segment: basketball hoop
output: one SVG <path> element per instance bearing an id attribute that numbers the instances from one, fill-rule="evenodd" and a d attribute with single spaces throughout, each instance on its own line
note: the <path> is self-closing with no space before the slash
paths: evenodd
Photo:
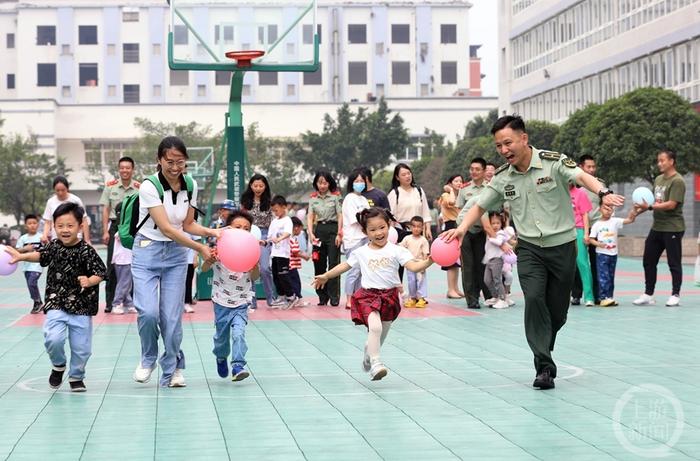
<path id="1" fill-rule="evenodd" d="M 251 67 L 251 63 L 252 59 L 259 58 L 265 54 L 265 52 L 260 50 L 247 50 L 243 51 L 230 51 L 225 53 L 226 57 L 231 59 L 236 60 L 236 65 L 241 68 L 247 68 Z"/>

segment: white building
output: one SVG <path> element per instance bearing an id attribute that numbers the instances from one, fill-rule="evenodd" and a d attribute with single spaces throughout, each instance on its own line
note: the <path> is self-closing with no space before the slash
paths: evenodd
<path id="1" fill-rule="evenodd" d="M 42 152 L 60 155 L 71 169 L 72 188 L 89 205 L 99 200 L 95 185 L 88 182 L 84 169 L 85 163 L 113 164 L 139 134 L 132 121 L 139 116 L 153 121 L 186 123 L 193 121 L 222 130 L 229 96 L 229 74 L 218 72 L 171 72 L 167 64 L 168 6 L 164 0 L 0 0 L 0 118 L 5 119 L 4 132 L 35 133 Z M 264 136 L 294 137 L 307 130 L 321 131 L 324 113 L 334 114 L 340 103 L 347 102 L 371 108 L 379 97 L 385 97 L 391 109 L 401 114 L 410 133 L 418 138 L 426 127 L 452 138 L 463 133 L 466 122 L 496 106 L 496 98 L 481 98 L 478 46 L 470 46 L 468 23 L 469 3 L 465 0 L 404 0 L 393 2 L 319 0 L 317 20 L 321 41 L 321 70 L 312 74 L 246 74 L 243 92 L 244 125 L 257 122 Z M 215 35 L 215 16 L 223 5 L 236 9 L 236 1 L 203 0 L 194 22 L 207 25 Z M 311 29 L 301 28 L 287 39 L 296 46 L 307 46 Z M 419 147 L 406 153 L 409 160 L 419 155 Z M 267 7 L 280 3 L 275 0 L 257 1 Z M 240 1 L 249 8 L 257 3 Z"/>
<path id="2" fill-rule="evenodd" d="M 640 87 L 655 86 L 671 89 L 693 103 L 700 102 L 700 0 L 500 0 L 499 5 L 499 30 L 500 68 L 499 109 L 501 113 L 518 113 L 526 118 L 562 122 L 572 113 L 590 103 L 601 103 Z"/>

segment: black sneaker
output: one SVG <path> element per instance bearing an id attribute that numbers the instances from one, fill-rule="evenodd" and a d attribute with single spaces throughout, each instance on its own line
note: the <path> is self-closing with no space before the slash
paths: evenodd
<path id="1" fill-rule="evenodd" d="M 570 304 L 572 305 L 579 306 L 581 303 L 580 298 L 572 298 Z"/>
<path id="2" fill-rule="evenodd" d="M 107 313 L 111 313 L 112 311 L 112 306 L 110 305 L 106 306 L 105 307 L 104 312 Z"/>
<path id="3" fill-rule="evenodd" d="M 65 364 L 61 366 L 53 366 L 49 379 L 49 384 L 52 389 L 58 389 L 62 382 L 63 375 L 65 371 Z"/>
<path id="4" fill-rule="evenodd" d="M 535 379 L 533 383 L 533 387 L 536 387 L 543 390 L 551 389 L 555 387 L 554 378 L 552 378 L 551 374 L 549 369 L 545 369 L 545 370 L 538 374 Z"/>
<path id="5" fill-rule="evenodd" d="M 340 300 L 337 298 L 331 298 L 330 302 L 331 306 L 335 307 L 339 306 Z"/>
<path id="6" fill-rule="evenodd" d="M 317 304 L 317 306 L 326 306 L 328 304 L 329 300 L 326 298 L 319 298 L 319 300 Z"/>
<path id="7" fill-rule="evenodd" d="M 478 303 L 470 304 L 469 303 L 468 308 L 471 309 L 481 309 L 481 307 L 480 303 L 476 302 Z"/>
<path id="8" fill-rule="evenodd" d="M 40 301 L 35 301 L 33 305 L 33 307 L 30 312 L 32 314 L 36 314 L 40 313 L 43 308 L 43 303 Z"/>
<path id="9" fill-rule="evenodd" d="M 71 381 L 69 382 L 71 390 L 71 392 L 84 392 L 86 391 L 86 387 L 82 379 L 77 381 Z"/>

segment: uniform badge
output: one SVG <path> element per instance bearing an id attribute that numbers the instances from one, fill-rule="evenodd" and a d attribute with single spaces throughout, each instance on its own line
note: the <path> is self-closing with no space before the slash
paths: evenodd
<path id="1" fill-rule="evenodd" d="M 575 161 L 570 158 L 565 158 L 562 162 L 565 166 L 571 168 L 575 168 L 576 166 L 576 165 Z"/>
<path id="2" fill-rule="evenodd" d="M 506 185 L 504 188 L 505 191 L 511 191 L 515 189 L 514 185 Z"/>
<path id="3" fill-rule="evenodd" d="M 539 185 L 550 182 L 553 182 L 553 178 L 549 177 L 550 176 L 546 176 L 544 177 L 538 178 L 536 182 L 536 185 Z"/>

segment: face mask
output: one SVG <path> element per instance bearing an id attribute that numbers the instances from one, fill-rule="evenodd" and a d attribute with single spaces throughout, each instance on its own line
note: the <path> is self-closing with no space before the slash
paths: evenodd
<path id="1" fill-rule="evenodd" d="M 358 193 L 360 193 L 365 190 L 366 185 L 364 184 L 366 183 L 353 183 L 353 190 Z"/>

